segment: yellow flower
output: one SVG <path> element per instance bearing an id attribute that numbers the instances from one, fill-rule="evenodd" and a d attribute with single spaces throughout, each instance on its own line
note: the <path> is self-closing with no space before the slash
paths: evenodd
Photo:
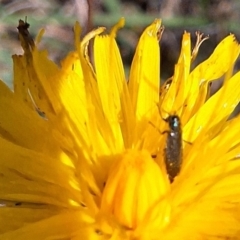
<path id="1" fill-rule="evenodd" d="M 220 42 L 211 56 L 191 71 L 191 63 L 195 58 L 202 40 L 200 36 L 192 54 L 189 32 L 183 34 L 182 49 L 172 77 L 160 88 L 160 77 L 159 39 L 162 33 L 161 20 L 155 20 L 143 33 L 138 44 L 132 64 L 128 82 L 124 74 L 123 66 L 115 38 L 117 30 L 124 25 L 122 19 L 108 35 L 103 33 L 105 29 L 99 28 L 91 32 L 80 42 L 80 27 L 75 24 L 75 42 L 76 50 L 68 54 L 59 67 L 48 59 L 47 52 L 38 50 L 37 46 L 43 33 L 41 30 L 35 44 L 31 39 L 27 24 L 21 21 L 19 28 L 21 44 L 24 49 L 24 56 L 13 56 L 14 66 L 14 92 L 0 81 L 0 240 L 25 239 L 43 240 L 118 239 L 162 239 L 167 240 L 240 239 L 240 160 L 239 117 L 228 119 L 240 100 L 240 72 L 233 74 L 234 63 L 239 54 L 240 48 L 232 34 Z M 224 76 L 224 84 L 218 92 L 209 98 L 209 90 L 211 82 Z M 94 40 L 92 61 L 87 51 L 90 39 Z"/>

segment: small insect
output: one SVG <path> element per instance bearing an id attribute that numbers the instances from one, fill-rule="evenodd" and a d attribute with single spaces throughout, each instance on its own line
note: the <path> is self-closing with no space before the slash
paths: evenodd
<path id="1" fill-rule="evenodd" d="M 168 123 L 169 127 L 169 130 L 164 131 L 163 133 L 167 133 L 167 135 L 165 153 L 164 159 L 166 167 L 167 173 L 168 173 L 170 182 L 172 183 L 174 179 L 178 174 L 180 172 L 182 161 L 182 132 L 180 118 L 176 115 L 170 115 L 165 119 L 163 118 L 164 121 Z"/>
<path id="2" fill-rule="evenodd" d="M 30 26 L 29 22 L 28 24 L 27 22 L 27 18 L 26 16 L 25 21 L 21 20 L 20 18 L 19 23 L 19 24 L 17 28 L 18 29 L 20 38 L 22 38 L 24 41 L 25 45 L 27 45 L 31 47 L 32 49 L 36 46 L 35 45 L 34 41 L 29 32 L 28 29 Z M 26 46 L 23 46 L 24 50 Z"/>

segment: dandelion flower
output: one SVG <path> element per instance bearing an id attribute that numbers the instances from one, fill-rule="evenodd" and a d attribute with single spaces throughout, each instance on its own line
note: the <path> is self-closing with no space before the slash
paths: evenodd
<path id="1" fill-rule="evenodd" d="M 162 33 L 161 20 L 156 20 L 143 32 L 135 52 L 128 81 L 126 79 L 119 51 L 115 39 L 118 30 L 124 23 L 122 18 L 109 34 L 104 33 L 105 28 L 99 28 L 89 33 L 80 41 L 80 26 L 75 24 L 75 50 L 67 55 L 59 67 L 49 59 L 47 52 L 38 49 L 38 44 L 44 31 L 40 32 L 35 42 L 31 39 L 26 22 L 21 21 L 19 27 L 19 35 L 24 52 L 21 56 L 14 55 L 14 91 L 10 90 L 4 83 L 0 83 L 0 240 L 16 239 L 21 240 L 32 239 L 36 240 L 121 239 L 163 239 L 167 240 L 240 239 L 240 165 L 239 117 L 229 118 L 239 101 L 240 95 L 240 73 L 233 74 L 234 63 L 238 57 L 240 49 L 234 35 L 230 35 L 221 41 L 209 58 L 193 69 L 191 65 L 203 40 L 201 34 L 192 53 L 190 35 L 187 31 L 183 35 L 181 52 L 172 78 L 160 87 L 160 65 L 159 42 Z M 209 96 L 210 82 L 224 77 L 223 86 L 213 96 Z M 93 61 L 89 58 L 88 45 L 93 40 Z"/>

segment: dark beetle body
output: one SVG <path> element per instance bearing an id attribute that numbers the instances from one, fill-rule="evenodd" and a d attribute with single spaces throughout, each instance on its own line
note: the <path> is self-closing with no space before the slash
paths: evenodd
<path id="1" fill-rule="evenodd" d="M 180 118 L 176 115 L 170 115 L 167 119 L 163 119 L 168 123 L 169 127 L 169 130 L 168 130 L 163 133 L 167 133 L 166 145 L 165 152 L 165 162 L 167 173 L 168 173 L 170 182 L 173 182 L 174 179 L 178 174 L 180 170 L 182 162 L 182 135 Z"/>

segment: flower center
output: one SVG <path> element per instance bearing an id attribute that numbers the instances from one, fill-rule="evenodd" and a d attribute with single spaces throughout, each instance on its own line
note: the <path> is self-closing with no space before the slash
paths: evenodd
<path id="1" fill-rule="evenodd" d="M 114 163 L 110 171 L 103 194 L 101 202 L 101 209 L 106 212 L 114 215 L 119 222 L 121 224 L 131 229 L 135 229 L 143 220 L 147 212 L 156 205 L 156 204 L 166 192 L 167 187 L 161 170 L 155 161 L 152 159 L 147 151 L 139 151 L 129 150 L 118 159 Z"/>

